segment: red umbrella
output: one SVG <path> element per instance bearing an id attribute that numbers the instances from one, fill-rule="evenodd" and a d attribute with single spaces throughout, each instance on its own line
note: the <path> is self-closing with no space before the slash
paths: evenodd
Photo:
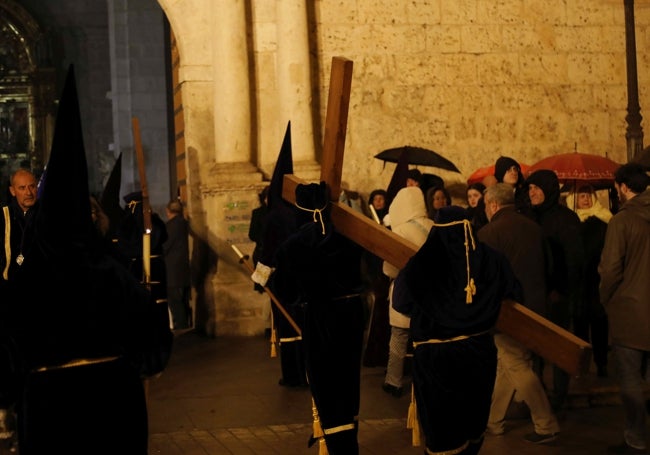
<path id="1" fill-rule="evenodd" d="M 494 175 L 495 165 L 493 164 L 488 166 L 480 168 L 476 170 L 468 177 L 467 182 L 468 185 L 481 182 L 485 177 L 490 175 Z M 523 175 L 527 175 L 527 172 L 530 166 L 523 163 L 519 163 Z"/>
<path id="2" fill-rule="evenodd" d="M 602 187 L 611 186 L 614 180 L 614 173 L 620 165 L 608 158 L 599 155 L 573 152 L 550 156 L 543 159 L 532 165 L 528 170 L 527 175 L 535 171 L 543 169 L 552 170 L 557 174 L 558 178 L 561 183 L 575 183 L 575 181 L 584 181 L 595 187 Z"/>

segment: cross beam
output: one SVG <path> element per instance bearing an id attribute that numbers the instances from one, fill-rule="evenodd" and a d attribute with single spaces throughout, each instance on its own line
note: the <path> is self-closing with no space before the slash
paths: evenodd
<path id="1" fill-rule="evenodd" d="M 330 190 L 332 222 L 338 231 L 364 248 L 399 268 L 404 267 L 408 261 L 417 251 L 417 246 L 338 201 L 340 189 L 352 74 L 352 61 L 341 57 L 334 57 L 332 63 L 321 172 L 321 180 L 326 182 Z M 496 328 L 512 337 L 539 355 L 560 367 L 571 375 L 580 376 L 588 370 L 591 357 L 591 346 L 568 331 L 538 315 L 522 305 L 513 301 L 505 300 L 502 305 Z M 305 182 L 294 175 L 286 174 L 283 181 L 282 195 L 285 200 L 295 204 L 295 189 L 298 184 Z"/>

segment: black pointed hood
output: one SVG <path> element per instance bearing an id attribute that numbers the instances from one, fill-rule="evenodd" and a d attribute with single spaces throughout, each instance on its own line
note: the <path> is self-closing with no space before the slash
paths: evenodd
<path id="1" fill-rule="evenodd" d="M 274 255 L 281 243 L 291 234 L 295 231 L 296 227 L 295 213 L 293 205 L 285 201 L 282 197 L 283 179 L 285 174 L 293 174 L 293 166 L 291 136 L 291 124 L 289 120 L 282 145 L 275 165 L 268 192 L 268 210 L 264 240 L 264 249 L 259 259 L 263 264 L 270 265 L 274 264 Z"/>
<path id="2" fill-rule="evenodd" d="M 107 180 L 99 200 L 100 205 L 109 218 L 112 231 L 118 225 L 123 215 L 123 211 L 120 204 L 121 174 L 122 160 L 122 153 L 120 153 Z"/>
<path id="3" fill-rule="evenodd" d="M 89 246 L 94 236 L 89 197 L 87 165 L 84 146 L 74 68 L 70 64 L 59 104 L 50 155 L 39 201 L 40 206 L 36 216 L 37 240 L 45 250 L 63 252 L 68 248 Z"/>
<path id="4" fill-rule="evenodd" d="M 291 123 L 289 120 L 286 130 L 282 145 L 274 169 L 269 188 L 269 200 L 268 205 L 271 210 L 275 204 L 283 203 L 282 196 L 283 178 L 285 174 L 293 174 L 293 163 L 291 137 Z"/>

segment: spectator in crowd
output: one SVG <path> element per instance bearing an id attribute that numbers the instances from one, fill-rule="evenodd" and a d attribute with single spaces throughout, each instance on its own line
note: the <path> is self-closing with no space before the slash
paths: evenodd
<path id="1" fill-rule="evenodd" d="M 167 281 L 167 297 L 172 319 L 173 329 L 177 330 L 191 327 L 192 321 L 190 304 L 191 290 L 191 278 L 189 248 L 189 225 L 184 216 L 182 203 L 175 199 L 168 202 L 166 209 L 167 223 L 166 221 L 167 238 L 163 244 L 163 250 Z"/>
<path id="2" fill-rule="evenodd" d="M 594 189 L 591 185 L 582 185 L 574 192 L 570 193 L 566 201 L 568 207 L 575 211 L 581 222 L 580 234 L 582 239 L 585 256 L 583 286 L 582 297 L 574 313 L 573 323 L 575 334 L 587 342 L 591 342 L 593 350 L 593 358 L 597 368 L 597 375 L 605 378 L 608 374 L 607 370 L 609 345 L 608 324 L 607 315 L 599 297 L 599 287 L 600 277 L 598 273 L 598 267 L 603 247 L 608 224 L 613 215 L 610 210 L 601 205 Z"/>
<path id="3" fill-rule="evenodd" d="M 468 207 L 468 216 L 475 230 L 478 230 L 486 224 L 487 224 L 488 220 L 485 213 L 485 204 L 483 199 L 483 195 L 486 188 L 481 182 L 470 184 L 466 191 L 466 196 Z"/>
<path id="4" fill-rule="evenodd" d="M 421 191 L 415 186 L 407 186 L 398 192 L 389 209 L 393 232 L 408 240 L 419 247 L 424 243 L 433 224 L 432 220 L 427 217 Z M 395 310 L 393 305 L 400 305 L 399 301 L 403 296 L 395 293 L 392 282 L 389 291 L 390 300 L 389 315 L 391 330 L 388 364 L 383 386 L 383 390 L 396 397 L 402 396 L 403 390 L 404 360 L 406 355 L 409 338 L 409 329 L 410 321 L 409 317 Z M 399 269 L 385 260 L 382 271 L 393 280 L 397 277 Z"/>
<path id="5" fill-rule="evenodd" d="M 496 160 L 494 176 L 497 182 L 509 183 L 514 188 L 515 194 L 515 205 L 517 210 L 530 217 L 534 217 L 530 209 L 530 203 L 524 176 L 523 175 L 520 164 L 511 157 L 501 156 Z"/>
<path id="6" fill-rule="evenodd" d="M 556 173 L 551 170 L 539 170 L 532 173 L 527 180 L 529 196 L 533 214 L 538 224 L 542 227 L 547 255 L 546 266 L 547 308 L 549 319 L 556 324 L 568 330 L 571 329 L 572 315 L 582 288 L 582 275 L 584 256 L 580 232 L 580 221 L 575 212 L 560 203 L 560 188 Z M 569 375 L 560 368 L 553 365 L 553 393 L 551 403 L 556 412 L 563 406 L 568 393 Z M 517 206 L 517 195 L 515 191 L 515 206 Z"/>
<path id="7" fill-rule="evenodd" d="M 650 304 L 650 193 L 647 189 L 650 179 L 640 164 L 628 163 L 618 168 L 615 174 L 615 185 L 621 205 L 619 210 L 609 223 L 598 271 L 600 275 L 600 297 L 609 318 L 611 342 L 620 382 L 620 391 L 625 419 L 622 444 L 608 448 L 608 453 L 647 453 L 646 403 L 644 393 L 648 369 L 647 361 L 650 354 Z"/>
<path id="8" fill-rule="evenodd" d="M 484 196 L 485 210 L 489 223 L 478 232 L 479 239 L 506 256 L 523 290 L 523 299 L 520 303 L 540 315 L 546 317 L 545 298 L 546 294 L 544 244 L 542 229 L 537 223 L 516 211 L 513 191 L 511 185 L 504 183 L 498 183 L 486 189 Z M 497 332 L 494 337 L 497 348 L 497 373 L 488 423 L 488 430 L 493 434 L 499 435 L 506 431 L 505 422 L 507 410 L 516 392 L 529 408 L 535 431 L 525 435 L 525 439 L 534 443 L 547 443 L 553 441 L 560 429 L 558 421 L 552 410 L 541 379 L 533 369 L 533 356 L 530 350 L 505 333 Z"/>
<path id="9" fill-rule="evenodd" d="M 433 187 L 428 190 L 426 196 L 426 207 L 428 215 L 430 219 L 434 220 L 438 210 L 442 207 L 449 206 L 451 205 L 451 196 L 447 189 L 443 187 L 437 186 L 438 187 Z"/>

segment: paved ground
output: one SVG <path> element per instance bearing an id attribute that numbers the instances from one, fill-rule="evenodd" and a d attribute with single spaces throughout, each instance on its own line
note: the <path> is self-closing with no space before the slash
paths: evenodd
<path id="1" fill-rule="evenodd" d="M 270 358 L 270 343 L 263 337 L 221 337 L 209 339 L 190 332 L 176 337 L 172 359 L 164 373 L 149 383 L 150 455 L 227 454 L 318 454 L 318 447 L 306 448 L 312 427 L 311 396 L 307 389 L 288 389 L 278 385 L 280 367 L 278 358 Z M 523 435 L 533 430 L 528 418 L 517 418 L 510 421 L 509 431 L 503 436 L 487 437 L 481 455 L 524 454 L 604 454 L 607 446 L 621 441 L 622 410 L 619 404 L 616 381 L 613 372 L 606 380 L 591 375 L 572 380 L 570 401 L 567 409 L 560 414 L 562 432 L 558 440 L 550 445 L 533 445 L 523 440 Z M 363 368 L 359 439 L 362 455 L 392 454 L 396 455 L 421 454 L 424 448 L 413 446 L 411 430 L 406 429 L 406 418 L 410 399 L 408 395 L 397 399 L 381 391 L 384 373 L 383 368 Z"/>

